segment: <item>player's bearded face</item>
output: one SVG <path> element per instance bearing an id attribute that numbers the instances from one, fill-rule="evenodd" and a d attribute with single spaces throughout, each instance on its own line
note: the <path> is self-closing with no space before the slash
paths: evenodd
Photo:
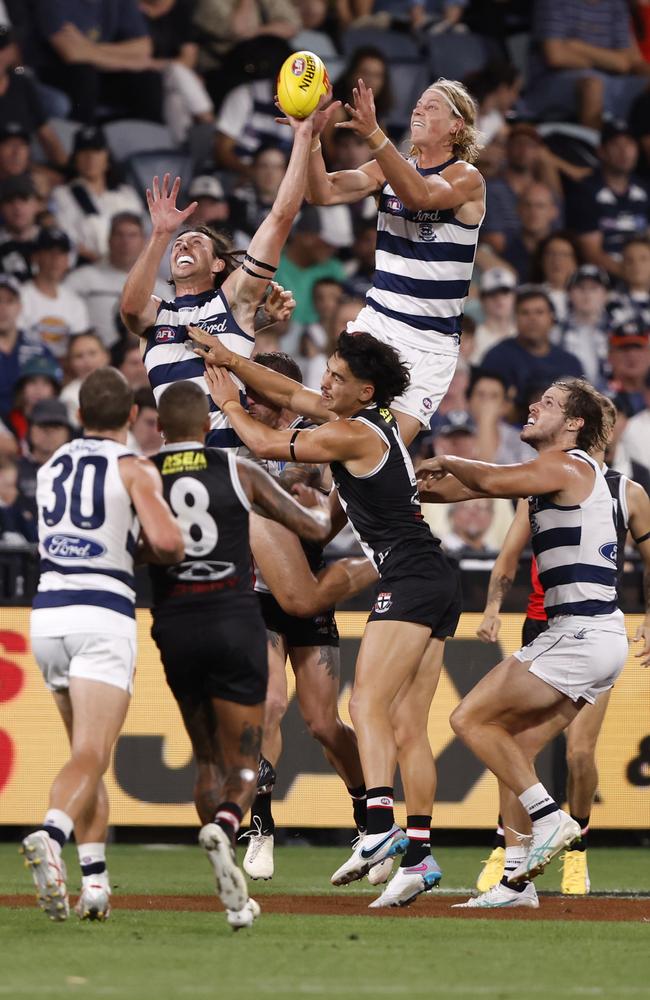
<path id="1" fill-rule="evenodd" d="M 543 394 L 540 400 L 529 407 L 528 419 L 521 432 L 521 439 L 534 447 L 538 447 L 543 444 L 554 442 L 557 438 L 566 428 L 567 419 L 563 407 L 563 401 L 566 394 L 563 390 L 552 387 Z"/>
<path id="2" fill-rule="evenodd" d="M 211 282 L 216 259 L 211 240 L 205 234 L 189 232 L 178 238 L 173 244 L 171 256 L 171 273 L 175 282 L 204 280 Z"/>

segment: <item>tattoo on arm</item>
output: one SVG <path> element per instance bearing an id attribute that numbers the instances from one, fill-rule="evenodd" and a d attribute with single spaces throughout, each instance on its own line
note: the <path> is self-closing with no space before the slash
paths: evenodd
<path id="1" fill-rule="evenodd" d="M 255 726 L 245 722 L 240 735 L 239 747 L 239 751 L 242 756 L 254 758 L 257 763 L 261 750 L 262 738 L 262 726 Z"/>
<path id="2" fill-rule="evenodd" d="M 280 646 L 281 638 L 277 632 L 267 629 L 267 639 L 273 648 L 277 648 Z"/>
<path id="3" fill-rule="evenodd" d="M 340 675 L 340 663 L 338 651 L 335 647 L 327 646 L 321 646 L 318 664 L 324 666 L 328 675 L 332 678 L 338 680 Z"/>
<path id="4" fill-rule="evenodd" d="M 514 579 L 504 574 L 500 574 L 490 581 L 487 598 L 487 604 L 498 603 L 500 608 L 502 602 L 510 588 Z"/>

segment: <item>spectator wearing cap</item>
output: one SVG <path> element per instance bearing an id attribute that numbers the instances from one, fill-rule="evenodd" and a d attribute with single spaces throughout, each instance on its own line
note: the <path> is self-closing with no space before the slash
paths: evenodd
<path id="1" fill-rule="evenodd" d="M 121 212 L 111 217 L 108 241 L 108 256 L 88 265 L 73 270 L 66 279 L 65 285 L 79 296 L 85 303 L 89 317 L 89 326 L 98 334 L 106 348 L 111 349 L 124 337 L 126 332 L 120 317 L 119 303 L 126 278 L 146 243 L 142 215 L 130 212 Z M 158 278 L 154 287 L 154 294 L 163 299 L 169 292 L 168 285 Z"/>
<path id="2" fill-rule="evenodd" d="M 28 439 L 29 453 L 19 460 L 18 473 L 19 503 L 24 522 L 29 525 L 32 532 L 31 541 L 37 541 L 37 528 L 36 483 L 38 469 L 53 456 L 55 452 L 73 437 L 74 429 L 69 420 L 65 404 L 55 398 L 39 400 L 30 413 Z"/>
<path id="3" fill-rule="evenodd" d="M 620 277 L 622 272 L 621 254 L 625 243 L 632 235 L 647 233 L 650 217 L 650 198 L 644 182 L 635 174 L 639 151 L 638 144 L 623 122 L 609 122 L 603 127 L 599 152 L 600 166 L 576 191 L 575 195 L 566 205 L 570 209 L 569 224 L 578 233 L 581 252 L 585 260 L 602 268 L 615 277 Z"/>
<path id="4" fill-rule="evenodd" d="M 111 217 L 124 211 L 142 216 L 143 206 L 135 190 L 129 185 L 121 183 L 115 166 L 112 162 L 104 131 L 100 127 L 89 125 L 79 129 L 75 136 L 71 161 L 73 176 L 71 182 L 55 189 L 52 199 L 54 211 L 59 225 L 65 230 L 81 256 L 89 261 L 95 261 L 107 254 Z"/>
<path id="5" fill-rule="evenodd" d="M 187 221 L 188 225 L 196 226 L 201 225 L 214 226 L 218 227 L 228 225 L 230 212 L 228 203 L 222 183 L 216 176 L 206 174 L 195 177 L 190 184 L 187 196 L 189 201 L 197 201 L 197 207 Z"/>
<path id="6" fill-rule="evenodd" d="M 303 209 L 293 229 L 288 243 L 282 255 L 276 275 L 277 282 L 293 292 L 297 304 L 292 318 L 296 324 L 306 324 L 316 322 L 318 318 L 313 302 L 312 289 L 316 281 L 322 278 L 331 278 L 343 284 L 345 278 L 345 270 L 340 260 L 334 256 L 334 248 L 324 233 L 320 214 L 315 206 L 307 205 Z"/>
<path id="7" fill-rule="evenodd" d="M 516 271 L 519 283 L 525 283 L 531 280 L 531 265 L 540 243 L 549 237 L 558 224 L 559 210 L 552 191 L 548 186 L 539 182 L 534 182 L 528 185 L 518 200 L 518 212 L 521 224 L 519 231 L 510 233 L 507 237 L 502 255 L 503 260 Z"/>
<path id="8" fill-rule="evenodd" d="M 27 176 L 9 177 L 0 184 L 0 211 L 4 224 L 0 232 L 0 272 L 14 276 L 21 281 L 25 281 L 31 277 L 31 249 L 38 232 L 37 217 L 42 207 L 32 180 Z"/>
<path id="9" fill-rule="evenodd" d="M 549 295 L 558 321 L 563 321 L 568 313 L 568 288 L 570 279 L 580 263 L 576 237 L 567 230 L 557 230 L 541 241 L 538 246 L 531 264 L 531 281 L 542 286 Z"/>
<path id="10" fill-rule="evenodd" d="M 518 421 L 522 423 L 530 388 L 544 383 L 549 384 L 557 378 L 568 376 L 582 377 L 584 373 L 579 360 L 572 354 L 552 343 L 551 336 L 555 320 L 552 304 L 547 292 L 539 286 L 522 286 L 518 291 L 515 310 L 517 332 L 515 337 L 507 339 L 498 344 L 484 355 L 482 367 L 487 371 L 492 371 L 502 375 L 508 383 L 515 386 Z"/>
<path id="11" fill-rule="evenodd" d="M 581 362 L 585 376 L 589 382 L 601 391 L 605 391 L 607 384 L 608 331 L 609 319 L 606 307 L 610 283 L 606 272 L 592 264 L 585 264 L 578 268 L 569 282 L 569 313 L 566 319 L 557 325 L 552 334 L 553 342 L 576 356 Z"/>
<path id="12" fill-rule="evenodd" d="M 0 274 L 0 419 L 6 422 L 12 407 L 16 384 L 24 367 L 31 359 L 44 357 L 54 363 L 52 355 L 40 341 L 29 336 L 19 326 L 19 317 L 22 309 L 20 285 L 12 276 Z"/>
<path id="13" fill-rule="evenodd" d="M 647 378 L 650 371 L 650 331 L 644 327 L 634 318 L 630 317 L 611 329 L 609 343 L 609 364 L 611 377 L 608 389 L 609 394 L 615 397 L 617 408 L 630 417 L 640 412 L 646 407 L 645 391 Z"/>
<path id="14" fill-rule="evenodd" d="M 67 355 L 65 361 L 65 368 L 70 378 L 61 392 L 59 397 L 66 405 L 71 423 L 76 427 L 78 423 L 79 394 L 82 383 L 86 376 L 93 372 L 110 364 L 110 356 L 99 335 L 91 330 L 77 335 L 70 338 Z"/>
<path id="15" fill-rule="evenodd" d="M 624 245 L 622 253 L 621 280 L 618 287 L 607 303 L 613 326 L 631 315 L 646 329 L 650 329 L 650 237 L 646 235 L 637 235 L 631 237 Z"/>
<path id="16" fill-rule="evenodd" d="M 31 164 L 31 151 L 29 135 L 21 124 L 15 122 L 8 122 L 0 125 L 0 184 L 7 179 L 15 177 L 28 176 Z"/>
<path id="17" fill-rule="evenodd" d="M 521 440 L 519 432 L 507 419 L 510 414 L 514 390 L 500 374 L 479 367 L 472 370 L 467 395 L 467 410 L 475 425 L 477 437 L 477 458 L 482 461 L 498 464 L 510 464 L 528 461 L 535 457 L 535 451 Z"/>
<path id="18" fill-rule="evenodd" d="M 34 407 L 42 401 L 52 399 L 58 396 L 61 386 L 62 372 L 54 358 L 43 355 L 30 358 L 20 370 L 18 379 L 14 388 L 14 405 L 8 417 L 8 425 L 21 446 L 25 446 L 28 436 L 29 422 Z"/>
<path id="19" fill-rule="evenodd" d="M 203 81 L 196 71 L 198 60 L 198 32 L 193 23 L 195 0 L 139 0 L 139 9 L 144 15 L 153 45 L 153 67 L 158 68 L 163 76 L 163 115 L 174 139 L 179 145 L 185 141 L 193 123 L 209 124 L 214 122 L 214 106 Z"/>
<path id="20" fill-rule="evenodd" d="M 617 446 L 614 458 L 614 467 L 623 474 L 640 483 L 650 496 L 650 372 L 645 376 L 644 391 L 644 397 L 645 407 L 628 420 Z"/>
<path id="21" fill-rule="evenodd" d="M 31 0 L 30 34 L 25 43 L 26 60 L 34 69 L 42 82 L 67 94 L 73 103 L 71 118 L 81 122 L 93 122 L 98 105 L 109 106 L 112 110 L 136 118 L 160 121 L 162 112 L 162 80 L 159 72 L 151 67 L 153 48 L 146 22 L 135 0 L 55 0 Z"/>
<path id="22" fill-rule="evenodd" d="M 16 66 L 13 33 L 9 30 L 0 30 L 0 146 L 5 142 L 26 141 L 28 145 L 32 136 L 37 139 L 47 159 L 60 166 L 66 165 L 67 157 L 65 150 L 53 128 L 48 124 L 47 115 L 40 93 L 31 72 L 22 65 Z"/>
<path id="23" fill-rule="evenodd" d="M 483 272 L 479 284 L 480 299 L 483 317 L 476 329 L 471 363 L 475 365 L 479 364 L 487 351 L 504 339 L 515 335 L 516 331 L 514 316 L 515 294 L 517 283 L 515 275 L 508 267 L 492 267 Z"/>
<path id="24" fill-rule="evenodd" d="M 32 259 L 34 277 L 22 287 L 22 325 L 33 337 L 39 339 L 58 360 L 67 354 L 69 338 L 88 329 L 89 318 L 85 303 L 77 294 L 62 283 L 69 269 L 71 245 L 68 236 L 63 230 L 51 227 L 41 229 L 33 246 Z"/>
<path id="25" fill-rule="evenodd" d="M 568 109 L 583 124 L 596 129 L 600 128 L 603 111 L 612 115 L 626 115 L 631 103 L 647 84 L 648 68 L 631 33 L 629 4 L 624 0 L 536 0 L 534 7 L 533 32 L 534 57 L 529 72 L 529 85 L 526 97 L 527 107 L 535 114 L 541 116 L 559 112 L 565 115 Z"/>

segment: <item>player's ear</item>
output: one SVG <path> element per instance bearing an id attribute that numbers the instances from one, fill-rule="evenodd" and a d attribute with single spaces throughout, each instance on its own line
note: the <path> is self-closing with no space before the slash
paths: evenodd
<path id="1" fill-rule="evenodd" d="M 370 403 L 374 397 L 375 389 L 374 385 L 370 384 L 361 387 L 359 395 L 359 400 L 365 404 Z"/>
<path id="2" fill-rule="evenodd" d="M 225 261 L 221 258 L 215 257 L 212 263 L 211 268 L 211 273 L 216 274 L 220 273 L 225 267 Z"/>
<path id="3" fill-rule="evenodd" d="M 211 428 L 211 424 L 209 415 L 208 415 L 205 420 L 203 426 L 203 430 L 206 435 L 210 432 Z"/>
<path id="4" fill-rule="evenodd" d="M 127 426 L 132 427 L 136 420 L 138 415 L 138 407 L 135 402 L 130 409 L 128 418 L 127 422 Z"/>

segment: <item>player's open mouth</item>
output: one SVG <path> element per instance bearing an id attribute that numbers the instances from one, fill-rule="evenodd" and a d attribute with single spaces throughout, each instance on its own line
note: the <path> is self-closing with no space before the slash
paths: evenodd
<path id="1" fill-rule="evenodd" d="M 526 426 L 530 426 L 535 425 L 536 421 L 535 417 L 531 417 L 526 421 Z"/>
<path id="2" fill-rule="evenodd" d="M 194 259 L 189 255 L 181 255 L 175 260 L 178 267 L 184 264 L 194 264 Z"/>
<path id="3" fill-rule="evenodd" d="M 423 128 L 425 123 L 419 120 L 415 120 L 411 122 L 411 127 L 414 128 L 418 127 Z"/>

